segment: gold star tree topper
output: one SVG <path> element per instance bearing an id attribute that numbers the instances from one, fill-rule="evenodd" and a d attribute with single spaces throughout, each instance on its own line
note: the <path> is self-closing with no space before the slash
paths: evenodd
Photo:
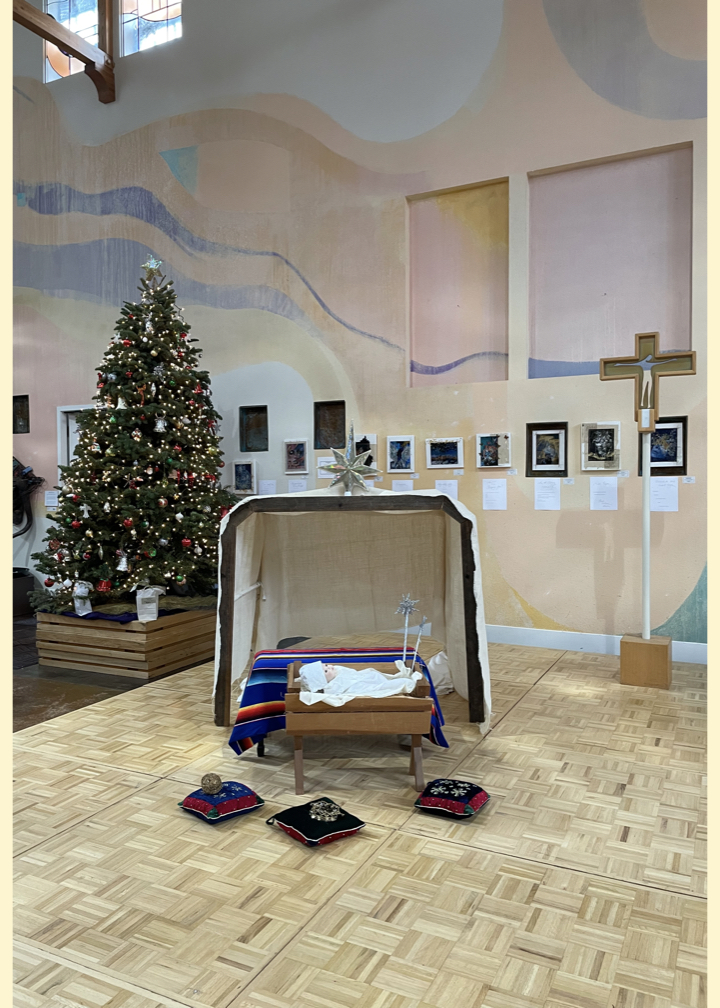
<path id="1" fill-rule="evenodd" d="M 351 492 L 352 486 L 357 486 L 363 489 L 368 489 L 364 477 L 372 477 L 380 475 L 380 471 L 364 464 L 371 451 L 357 455 L 355 449 L 354 426 L 352 422 L 346 449 L 344 453 L 334 448 L 332 449 L 336 462 L 323 467 L 334 475 L 331 487 L 342 483 L 345 487 L 346 492 Z"/>

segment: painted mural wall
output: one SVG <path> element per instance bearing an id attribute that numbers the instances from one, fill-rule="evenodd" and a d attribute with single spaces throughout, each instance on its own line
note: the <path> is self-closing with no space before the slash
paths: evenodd
<path id="1" fill-rule="evenodd" d="M 204 353 L 220 413 L 227 468 L 239 457 L 238 406 L 263 402 L 269 406 L 271 451 L 256 455 L 258 475 L 286 489 L 280 443 L 286 438 L 312 438 L 312 401 L 343 398 L 357 429 L 377 433 L 381 469 L 385 435 L 403 432 L 416 437 L 418 489 L 453 474 L 424 468 L 424 438 L 462 435 L 467 457 L 458 495 L 478 516 L 488 623 L 613 634 L 635 631 L 640 623 L 640 485 L 630 383 L 601 383 L 595 373 L 572 374 L 572 362 L 584 359 L 570 338 L 552 340 L 552 362 L 531 379 L 529 173 L 679 145 L 691 148 L 692 202 L 691 345 L 698 353 L 698 374 L 661 383 L 662 414 L 689 416 L 689 484 L 679 486 L 679 512 L 653 515 L 653 623 L 682 640 L 705 641 L 705 512 L 704 7 L 696 0 L 484 0 L 362 2 L 213 0 L 213 6 L 185 0 L 183 38 L 118 60 L 118 102 L 104 107 L 83 75 L 42 84 L 40 48 L 33 37 L 19 35 L 15 85 L 16 297 L 15 393 L 30 395 L 31 430 L 15 437 L 15 455 L 54 485 L 57 472 L 57 407 L 91 402 L 95 372 L 123 300 L 134 298 L 141 266 L 150 251 L 162 259 Z M 523 476 L 525 423 L 567 420 L 572 485 L 562 486 L 562 511 L 534 511 L 533 481 Z M 601 419 L 623 423 L 618 512 L 589 511 L 589 476 L 580 470 L 580 424 Z M 511 431 L 517 476 L 508 476 L 508 511 L 482 511 L 482 475 L 473 464 L 476 432 Z M 452 326 L 429 298 L 414 332 L 410 313 L 413 270 L 419 291 L 450 276 L 485 271 L 470 311 L 465 303 Z M 412 196 L 493 181 L 494 202 L 436 203 L 412 230 Z M 16 563 L 24 565 L 48 525 L 38 499 L 35 535 L 16 540 Z M 429 253 L 433 227 L 450 237 L 453 270 Z M 473 314 L 485 319 L 474 351 Z M 620 352 L 632 353 L 635 333 L 627 332 Z M 508 292 L 507 311 L 494 292 L 504 283 Z"/>

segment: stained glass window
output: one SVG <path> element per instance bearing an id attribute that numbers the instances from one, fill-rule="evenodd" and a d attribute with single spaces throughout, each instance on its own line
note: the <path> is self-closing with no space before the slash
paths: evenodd
<path id="1" fill-rule="evenodd" d="M 98 46 L 98 13 L 97 0 L 46 0 L 45 10 L 60 23 L 93 45 Z M 84 65 L 81 61 L 63 53 L 54 44 L 45 41 L 45 81 L 49 82 L 84 70 Z"/>
<path id="2" fill-rule="evenodd" d="M 182 35 L 182 0 L 120 0 L 121 10 L 122 55 L 126 55 L 165 43 Z"/>

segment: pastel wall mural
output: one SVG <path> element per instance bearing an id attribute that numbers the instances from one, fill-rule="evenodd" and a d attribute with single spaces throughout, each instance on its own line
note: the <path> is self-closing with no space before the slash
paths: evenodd
<path id="1" fill-rule="evenodd" d="M 637 329 L 661 329 L 665 347 L 698 350 L 699 374 L 663 388 L 663 413 L 688 416 L 690 467 L 697 482 L 679 487 L 680 511 L 653 517 L 653 626 L 671 626 L 678 639 L 699 641 L 704 617 L 705 412 L 702 212 L 703 123 L 698 118 L 696 61 L 691 0 L 668 62 L 653 55 L 633 107 L 629 74 L 643 30 L 656 48 L 671 43 L 652 2 L 626 4 L 636 47 L 607 31 L 601 6 L 522 0 L 335 5 L 319 0 L 303 11 L 284 0 L 258 6 L 221 81 L 208 72 L 229 41 L 201 35 L 199 6 L 189 5 L 172 60 L 162 47 L 118 61 L 118 106 L 100 107 L 79 76 L 44 85 L 31 68 L 16 79 L 16 306 L 15 393 L 30 395 L 33 432 L 16 436 L 15 454 L 54 485 L 57 406 L 88 403 L 95 391 L 95 371 L 123 301 L 135 297 L 141 264 L 150 252 L 163 261 L 210 370 L 228 464 L 237 456 L 237 409 L 253 387 L 264 392 L 275 450 L 262 461 L 260 476 L 285 489 L 279 444 L 286 438 L 308 438 L 313 402 L 344 400 L 348 419 L 380 439 L 401 430 L 417 439 L 463 437 L 466 465 L 457 477 L 459 496 L 478 516 L 488 623 L 619 635 L 639 622 L 640 499 L 631 397 L 621 383 L 601 383 L 594 372 L 601 353 L 622 351 Z M 563 486 L 561 512 L 535 512 L 532 481 L 522 476 L 525 423 L 546 420 L 568 422 L 571 485 Z M 610 417 L 622 427 L 622 466 L 632 474 L 619 481 L 618 512 L 590 512 L 588 478 L 580 470 L 580 425 Z M 471 464 L 479 431 L 510 431 L 519 475 L 507 476 L 508 511 L 482 511 L 482 472 Z M 598 51 L 625 77 L 621 97 L 597 80 Z M 26 564 L 47 523 L 39 503 L 35 543 L 16 540 L 16 562 Z M 426 469 L 418 452 L 418 487 L 433 487 L 437 473 Z M 163 71 L 167 87 L 154 93 L 148 81 Z M 222 2 L 231 22 L 237 8 Z"/>

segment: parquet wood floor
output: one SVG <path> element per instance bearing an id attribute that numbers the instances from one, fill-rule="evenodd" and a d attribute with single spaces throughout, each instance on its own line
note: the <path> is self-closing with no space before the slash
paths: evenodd
<path id="1" fill-rule="evenodd" d="M 442 699 L 450 751 L 425 744 L 426 778 L 449 775 L 480 782 L 493 798 L 469 823 L 438 819 L 415 812 L 407 753 L 392 736 L 309 740 L 306 757 L 307 796 L 294 795 L 291 742 L 282 732 L 271 736 L 263 760 L 252 750 L 238 758 L 227 746 L 228 729 L 212 725 L 210 663 L 15 733 L 17 1004 L 23 1008 L 581 1008 L 705 1008 L 705 943 L 704 666 L 676 665 L 670 692 L 620 686 L 617 658 L 491 644 L 494 717 L 485 739 L 466 720 L 466 704 L 454 694 Z M 274 811 L 326 793 L 369 824 L 356 837 L 310 851 L 264 823 Z M 253 786 L 267 800 L 263 811 L 213 828 L 181 812 L 176 805 L 208 769 Z"/>

